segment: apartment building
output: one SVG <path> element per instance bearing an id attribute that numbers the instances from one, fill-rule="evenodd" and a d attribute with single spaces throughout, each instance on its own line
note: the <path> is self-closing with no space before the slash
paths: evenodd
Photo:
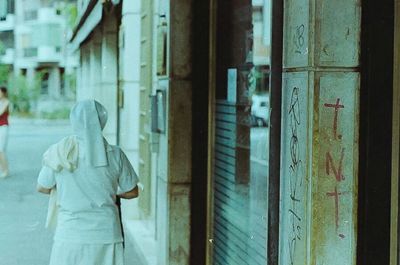
<path id="1" fill-rule="evenodd" d="M 0 3 L 0 10 L 1 14 L 0 23 L 0 32 L 2 44 L 4 46 L 3 55 L 1 59 L 2 63 L 10 65 L 14 75 L 23 75 L 29 80 L 36 78 L 40 78 L 40 94 L 39 99 L 35 108 L 35 112 L 50 111 L 71 105 L 74 99 L 74 83 L 75 70 L 78 64 L 77 56 L 68 51 L 68 37 L 71 33 L 73 27 L 69 23 L 70 17 L 74 15 L 72 7 L 73 1 L 18 0 L 2 0 Z"/>
<path id="2" fill-rule="evenodd" d="M 14 1 L 0 1 L 0 39 L 2 42 L 1 53 L 2 51 L 1 57 L 1 61 L 3 64 L 12 65 L 14 61 L 14 40 L 15 18 L 15 5 Z"/>

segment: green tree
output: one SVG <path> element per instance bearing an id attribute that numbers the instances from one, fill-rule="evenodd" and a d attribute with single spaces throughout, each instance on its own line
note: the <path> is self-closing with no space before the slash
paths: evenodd
<path id="1" fill-rule="evenodd" d="M 9 79 L 11 68 L 9 65 L 1 64 L 0 65 L 0 86 L 6 86 L 9 80 Z"/>
<path id="2" fill-rule="evenodd" d="M 66 18 L 68 27 L 69 29 L 73 29 L 76 26 L 77 22 L 78 13 L 76 4 L 74 3 L 72 4 L 68 4 L 66 5 L 63 13 Z"/>
<path id="3" fill-rule="evenodd" d="M 21 75 L 17 75 L 12 78 L 9 83 L 9 98 L 12 103 L 13 111 L 22 114 L 29 114 L 31 111 L 32 104 L 39 99 L 40 93 L 40 89 L 42 74 L 39 73 L 35 75 L 34 80 L 28 80 L 25 76 Z"/>
<path id="4" fill-rule="evenodd" d="M 0 86 L 6 86 L 9 80 L 9 79 L 11 68 L 9 65 L 4 64 L 0 62 Z M 5 53 L 5 49 L 4 45 L 0 40 L 0 55 L 2 55 Z"/>

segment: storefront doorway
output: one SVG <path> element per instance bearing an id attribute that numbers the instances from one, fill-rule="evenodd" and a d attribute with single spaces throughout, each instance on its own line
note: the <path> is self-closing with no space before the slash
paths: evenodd
<path id="1" fill-rule="evenodd" d="M 247 1 L 215 0 L 215 12 L 213 50 L 215 54 L 213 63 L 216 67 L 212 70 L 211 115 L 212 119 L 211 146 L 209 201 L 209 233 L 208 264 L 267 264 L 267 226 L 268 192 L 269 117 L 270 109 L 269 98 L 271 10 L 269 0 Z"/>

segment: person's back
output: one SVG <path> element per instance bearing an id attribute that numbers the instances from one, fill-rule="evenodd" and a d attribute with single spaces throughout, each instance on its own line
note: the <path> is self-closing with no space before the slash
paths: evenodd
<path id="1" fill-rule="evenodd" d="M 90 138 L 90 129 L 89 133 L 67 137 L 49 149 L 44 156 L 44 165 L 38 177 L 39 192 L 49 193 L 52 188 L 57 188 L 57 206 L 58 212 L 57 223 L 51 260 L 51 264 L 75 264 L 78 260 L 86 265 L 97 264 L 100 256 L 103 264 L 118 265 L 122 264 L 122 245 L 123 241 L 118 211 L 116 204 L 116 197 L 129 198 L 137 197 L 137 191 L 138 178 L 126 156 L 119 147 L 109 145 L 102 137 L 95 142 Z M 86 103 L 85 108 L 93 108 L 90 102 Z M 79 111 L 75 111 L 75 115 L 82 115 Z M 103 156 L 95 157 L 103 151 Z M 81 120 L 87 121 L 89 116 Z M 91 126 L 85 124 L 84 128 Z"/>

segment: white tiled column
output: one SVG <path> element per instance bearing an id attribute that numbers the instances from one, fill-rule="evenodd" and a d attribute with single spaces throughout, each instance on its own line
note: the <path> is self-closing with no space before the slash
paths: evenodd
<path id="1" fill-rule="evenodd" d="M 122 24 L 120 28 L 121 39 L 119 40 L 123 41 L 120 46 L 120 60 L 121 72 L 120 77 L 122 87 L 124 94 L 124 104 L 121 110 L 121 121 L 125 121 L 121 127 L 120 143 L 137 169 L 138 165 L 138 153 L 139 131 L 139 115 L 140 93 L 139 88 L 140 76 L 140 45 L 141 41 L 140 22 L 140 1 L 123 1 Z"/>
<path id="2" fill-rule="evenodd" d="M 117 138 L 117 117 L 118 113 L 117 94 L 118 89 L 117 70 L 118 65 L 117 38 L 117 22 L 114 16 L 106 16 L 103 21 L 103 31 L 101 53 L 101 85 L 103 93 L 102 102 L 108 111 L 108 120 L 107 125 L 104 130 L 104 135 L 110 144 L 116 144 Z"/>
<path id="3" fill-rule="evenodd" d="M 139 138 L 140 104 L 140 64 L 141 24 L 140 1 L 124 1 L 122 11 L 122 24 L 120 28 L 120 34 L 122 43 L 120 43 L 120 82 L 124 97 L 124 103 L 120 111 L 120 145 L 128 157 L 137 172 L 139 167 Z M 139 219 L 138 200 L 124 200 L 122 205 L 123 209 L 123 215 L 125 219 Z"/>

